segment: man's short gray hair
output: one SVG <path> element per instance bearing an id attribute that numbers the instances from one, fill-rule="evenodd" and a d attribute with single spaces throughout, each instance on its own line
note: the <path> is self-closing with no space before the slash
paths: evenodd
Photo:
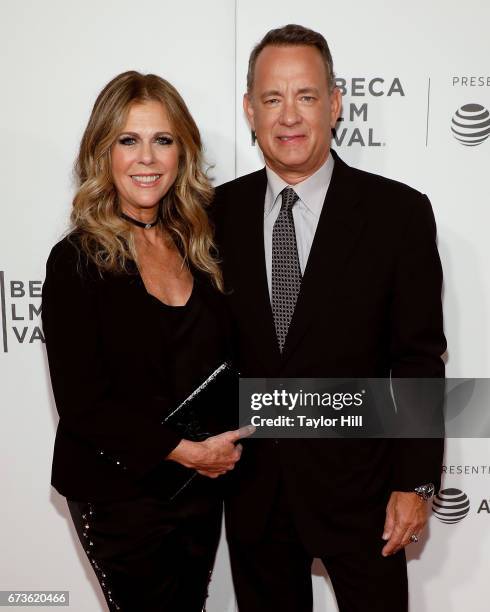
<path id="1" fill-rule="evenodd" d="M 300 25 L 293 24 L 289 24 L 280 28 L 274 29 L 267 32 L 261 41 L 255 45 L 250 55 L 247 76 L 247 92 L 251 93 L 253 88 L 255 65 L 259 55 L 266 46 L 311 46 L 318 49 L 324 62 L 325 66 L 329 91 L 333 90 L 335 85 L 333 65 L 332 57 L 326 40 L 323 35 L 315 31 Z"/>

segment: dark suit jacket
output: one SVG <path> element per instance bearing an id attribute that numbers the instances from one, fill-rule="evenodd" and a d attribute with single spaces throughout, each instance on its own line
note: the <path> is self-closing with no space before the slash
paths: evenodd
<path id="1" fill-rule="evenodd" d="M 218 187 L 213 214 L 235 330 L 238 364 L 243 377 L 390 377 L 444 377 L 443 354 L 445 350 L 441 302 L 442 271 L 436 245 L 436 228 L 428 197 L 403 184 L 349 167 L 334 153 L 335 167 L 302 281 L 301 290 L 282 356 L 278 349 L 268 291 L 264 257 L 263 220 L 267 177 L 264 169 Z M 229 537 L 253 539 L 263 531 L 280 477 L 284 484 L 299 532 L 315 555 L 346 546 L 360 537 L 380 538 L 387 500 L 392 490 L 408 491 L 427 482 L 439 483 L 443 449 L 443 440 L 252 440 L 246 446 L 230 488 L 227 513 Z"/>

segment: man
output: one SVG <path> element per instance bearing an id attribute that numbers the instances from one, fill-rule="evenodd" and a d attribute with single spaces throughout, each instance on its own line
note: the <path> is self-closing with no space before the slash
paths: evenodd
<path id="1" fill-rule="evenodd" d="M 442 326 L 441 297 L 442 272 L 435 242 L 435 225 L 430 204 L 425 195 L 399 183 L 348 167 L 330 148 L 332 131 L 341 111 L 341 94 L 334 84 L 332 59 L 324 36 L 300 26 L 291 25 L 269 32 L 251 52 L 244 109 L 265 158 L 266 168 L 217 188 L 215 211 L 218 243 L 235 326 L 238 361 L 242 377 L 443 377 L 442 355 L 446 347 Z M 406 545 L 418 537 L 427 520 L 427 501 L 440 480 L 443 440 L 292 439 L 248 441 L 233 479 L 227 504 L 227 530 L 235 588 L 240 612 L 307 612 L 312 608 L 311 561 L 319 556 L 328 570 L 341 612 L 407 610 Z"/>

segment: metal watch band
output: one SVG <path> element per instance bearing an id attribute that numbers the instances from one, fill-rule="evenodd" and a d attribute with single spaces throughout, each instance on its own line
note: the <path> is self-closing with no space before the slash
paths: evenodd
<path id="1" fill-rule="evenodd" d="M 425 501 L 426 501 L 430 500 L 433 496 L 435 491 L 435 487 L 432 483 L 428 483 L 423 485 L 422 485 L 415 488 L 414 492 Z"/>

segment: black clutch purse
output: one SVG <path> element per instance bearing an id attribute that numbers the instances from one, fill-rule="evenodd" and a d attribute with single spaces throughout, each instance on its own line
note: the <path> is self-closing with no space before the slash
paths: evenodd
<path id="1" fill-rule="evenodd" d="M 211 436 L 234 429 L 238 426 L 238 394 L 239 374 L 228 362 L 224 362 L 217 368 L 172 411 L 165 418 L 163 422 L 182 434 L 183 438 L 194 441 L 201 441 Z"/>
<path id="2" fill-rule="evenodd" d="M 211 436 L 220 434 L 226 431 L 236 429 L 238 425 L 238 401 L 239 373 L 228 362 L 224 362 L 218 367 L 174 409 L 162 420 L 162 424 L 168 425 L 180 433 L 184 439 L 200 442 Z M 197 478 L 201 478 L 196 471 L 171 461 L 164 461 L 152 476 L 152 488 L 159 497 L 170 501 L 174 499 Z"/>

